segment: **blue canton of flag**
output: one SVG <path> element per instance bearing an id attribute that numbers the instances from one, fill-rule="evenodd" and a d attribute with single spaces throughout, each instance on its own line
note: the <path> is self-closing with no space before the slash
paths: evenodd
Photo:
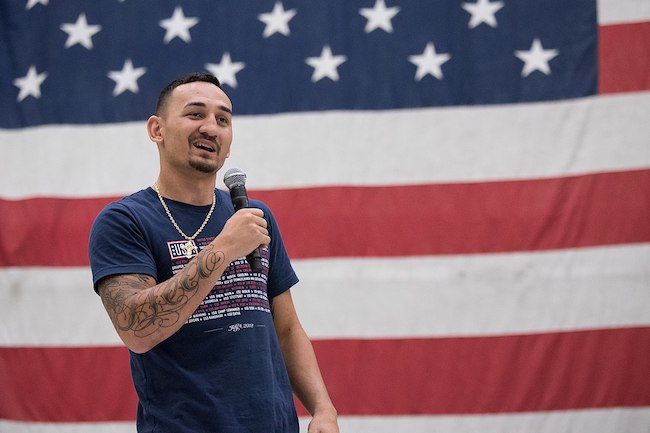
<path id="1" fill-rule="evenodd" d="M 161 86 L 182 73 L 208 69 L 222 80 L 240 115 L 317 110 L 369 109 L 374 110 L 414 107 L 508 103 L 573 98 L 597 93 L 597 24 L 595 0 L 564 1 L 560 0 L 503 2 L 422 2 L 411 0 L 397 2 L 340 0 L 316 2 L 232 1 L 80 1 L 17 0 L 0 2 L 0 93 L 1 127 L 14 128 L 43 124 L 68 123 L 75 124 L 106 123 L 146 119 Z"/>

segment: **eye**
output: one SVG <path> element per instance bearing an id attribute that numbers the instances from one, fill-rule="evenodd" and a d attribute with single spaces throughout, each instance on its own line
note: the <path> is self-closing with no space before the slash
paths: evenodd
<path id="1" fill-rule="evenodd" d="M 219 116 L 217 119 L 217 120 L 219 123 L 220 124 L 226 126 L 230 124 L 230 118 L 229 118 L 225 116 Z"/>
<path id="2" fill-rule="evenodd" d="M 188 117 L 197 118 L 201 118 L 203 117 L 202 113 L 198 112 L 190 112 L 189 114 L 188 112 Z"/>

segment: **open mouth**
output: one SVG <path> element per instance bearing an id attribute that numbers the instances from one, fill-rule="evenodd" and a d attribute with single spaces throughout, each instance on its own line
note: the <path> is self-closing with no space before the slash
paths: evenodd
<path id="1" fill-rule="evenodd" d="M 216 152 L 216 148 L 213 144 L 209 144 L 202 142 L 196 142 L 192 145 L 196 148 L 209 152 Z"/>

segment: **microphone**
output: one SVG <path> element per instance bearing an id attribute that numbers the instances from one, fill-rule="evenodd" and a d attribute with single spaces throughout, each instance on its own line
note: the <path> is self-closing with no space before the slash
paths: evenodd
<path id="1" fill-rule="evenodd" d="M 229 190 L 235 212 L 241 209 L 250 207 L 245 186 L 246 180 L 246 175 L 240 168 L 230 168 L 224 175 L 224 183 Z M 258 273 L 262 272 L 262 264 L 260 248 L 256 247 L 246 258 L 253 272 Z"/>

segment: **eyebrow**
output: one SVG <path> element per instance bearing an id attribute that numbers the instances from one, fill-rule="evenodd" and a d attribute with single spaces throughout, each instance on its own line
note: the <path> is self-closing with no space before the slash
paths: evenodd
<path id="1" fill-rule="evenodd" d="M 208 106 L 206 104 L 202 102 L 197 101 L 195 102 L 190 102 L 186 104 L 184 108 L 195 106 L 195 107 L 199 107 L 204 108 Z M 232 115 L 232 110 L 226 106 L 224 105 L 218 105 L 221 110 L 226 112 Z"/>

